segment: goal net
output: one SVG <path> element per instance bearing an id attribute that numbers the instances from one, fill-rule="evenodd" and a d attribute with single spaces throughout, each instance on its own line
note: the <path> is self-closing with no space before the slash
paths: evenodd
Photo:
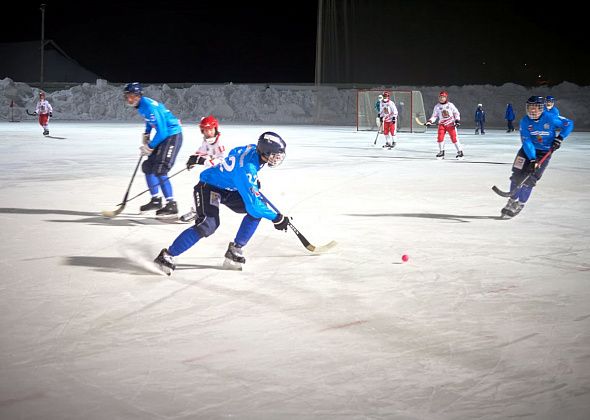
<path id="1" fill-rule="evenodd" d="M 396 132 L 425 132 L 427 128 L 423 125 L 426 120 L 426 116 L 421 92 L 414 90 L 388 90 L 398 110 L 398 117 L 396 123 Z M 357 92 L 357 131 L 375 131 L 379 128 L 378 115 L 375 105 L 378 100 L 378 96 L 382 94 L 384 90 L 368 89 L 359 89 Z"/>

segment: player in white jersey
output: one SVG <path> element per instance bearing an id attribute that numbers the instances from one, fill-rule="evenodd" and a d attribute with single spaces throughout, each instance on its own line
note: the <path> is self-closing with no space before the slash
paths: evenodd
<path id="1" fill-rule="evenodd" d="M 432 115 L 426 122 L 425 125 L 428 126 L 432 125 L 438 118 L 438 125 L 437 140 L 439 147 L 439 153 L 436 155 L 437 159 L 444 159 L 444 142 L 445 134 L 448 132 L 452 142 L 455 146 L 457 151 L 456 159 L 463 159 L 463 153 L 462 146 L 458 138 L 457 127 L 460 127 L 460 113 L 453 103 L 448 101 L 448 91 L 441 91 L 439 94 L 439 102 L 434 107 Z"/>
<path id="2" fill-rule="evenodd" d="M 202 118 L 199 125 L 203 138 L 202 144 L 194 154 L 190 156 L 186 164 L 188 171 L 196 165 L 202 165 L 206 168 L 214 166 L 222 162 L 225 157 L 225 147 L 220 140 L 219 123 L 217 119 L 212 115 Z M 189 212 L 180 217 L 180 221 L 187 222 L 194 220 L 196 213 L 193 207 Z"/>
<path id="3" fill-rule="evenodd" d="M 394 102 L 390 98 L 390 94 L 387 90 L 383 94 L 383 99 L 380 106 L 380 116 L 383 121 L 383 132 L 385 136 L 386 143 L 383 147 L 391 149 L 396 146 L 395 137 L 395 128 L 396 120 L 398 115 L 398 111 Z"/>
<path id="4" fill-rule="evenodd" d="M 43 127 L 43 135 L 47 136 L 49 133 L 48 127 L 49 119 L 52 115 L 53 108 L 50 104 L 46 99 L 45 92 L 41 91 L 39 94 L 39 100 L 36 106 L 34 114 L 38 115 L 39 120 L 39 124 Z"/>

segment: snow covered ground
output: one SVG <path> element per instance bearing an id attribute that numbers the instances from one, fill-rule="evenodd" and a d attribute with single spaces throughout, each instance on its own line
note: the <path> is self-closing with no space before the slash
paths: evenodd
<path id="1" fill-rule="evenodd" d="M 338 244 L 329 254 L 311 255 L 291 232 L 278 232 L 265 220 L 244 252 L 248 261 L 243 272 L 219 270 L 227 244 L 234 236 L 241 218 L 224 207 L 220 229 L 178 258 L 179 269 L 170 277 L 154 274 L 148 263 L 188 225 L 170 224 L 137 215 L 138 207 L 150 198 L 146 194 L 130 202 L 120 216 L 106 220 L 99 211 L 115 209 L 122 198 L 137 160 L 142 124 L 135 123 L 51 122 L 51 138 L 44 138 L 36 122 L 0 123 L 0 165 L 4 171 L 0 188 L 1 269 L 0 296 L 0 418 L 5 419 L 350 419 L 506 419 L 586 419 L 590 409 L 590 204 L 589 133 L 574 132 L 557 153 L 522 213 L 511 221 L 497 219 L 505 200 L 491 191 L 492 184 L 507 190 L 512 160 L 519 146 L 518 134 L 489 130 L 485 136 L 474 136 L 471 128 L 460 129 L 467 159 L 438 161 L 434 130 L 421 134 L 399 134 L 397 148 L 390 151 L 372 145 L 376 133 L 355 131 L 350 127 L 223 125 L 222 135 L 229 147 L 254 142 L 262 131 L 275 130 L 288 141 L 287 158 L 282 167 L 261 170 L 262 190 L 315 246 L 337 240 Z M 199 169 L 180 174 L 171 180 L 182 212 L 189 209 Z M 200 142 L 195 124 L 185 128 L 185 142 L 173 172 L 178 171 Z M 133 183 L 132 196 L 147 188 L 142 175 Z M 452 145 L 447 141 L 447 154 L 454 156 Z"/>

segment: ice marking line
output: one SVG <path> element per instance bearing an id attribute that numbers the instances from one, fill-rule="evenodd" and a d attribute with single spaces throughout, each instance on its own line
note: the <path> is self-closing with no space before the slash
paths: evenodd
<path id="1" fill-rule="evenodd" d="M 368 320 L 358 320 L 360 321 L 356 321 L 344 324 L 341 324 L 325 328 L 319 331 L 325 331 L 339 329 L 345 328 L 356 325 L 360 325 L 368 322 Z"/>
<path id="2" fill-rule="evenodd" d="M 517 339 L 506 343 L 498 346 L 498 348 L 506 347 L 510 345 L 514 344 L 518 342 L 526 340 L 535 336 L 539 334 L 537 333 L 532 333 L 534 334 L 530 334 Z"/>

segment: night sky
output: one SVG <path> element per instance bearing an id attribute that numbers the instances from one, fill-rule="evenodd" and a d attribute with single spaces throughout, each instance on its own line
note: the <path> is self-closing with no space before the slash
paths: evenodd
<path id="1" fill-rule="evenodd" d="M 391 0 L 323 0 L 327 8 L 334 4 L 344 5 L 343 21 L 331 27 L 340 34 L 337 43 L 324 44 L 324 66 L 335 69 L 325 82 L 370 84 L 425 85 L 501 84 L 511 82 L 529 86 L 560 83 L 565 80 L 582 85 L 590 85 L 590 49 L 584 37 L 576 34 L 586 28 L 584 15 L 564 2 L 555 2 L 549 8 L 528 2 L 407 1 Z M 167 1 L 155 6 L 148 2 L 87 2 L 81 3 L 46 1 L 45 38 L 54 40 L 65 52 L 89 70 L 112 82 L 136 80 L 144 82 L 247 83 L 313 83 L 315 76 L 317 1 L 280 2 L 276 1 L 244 2 L 234 5 L 219 1 Z M 22 1 L 11 3 L 13 19 L 4 14 L 0 31 L 0 42 L 40 40 L 41 13 L 38 2 Z"/>

